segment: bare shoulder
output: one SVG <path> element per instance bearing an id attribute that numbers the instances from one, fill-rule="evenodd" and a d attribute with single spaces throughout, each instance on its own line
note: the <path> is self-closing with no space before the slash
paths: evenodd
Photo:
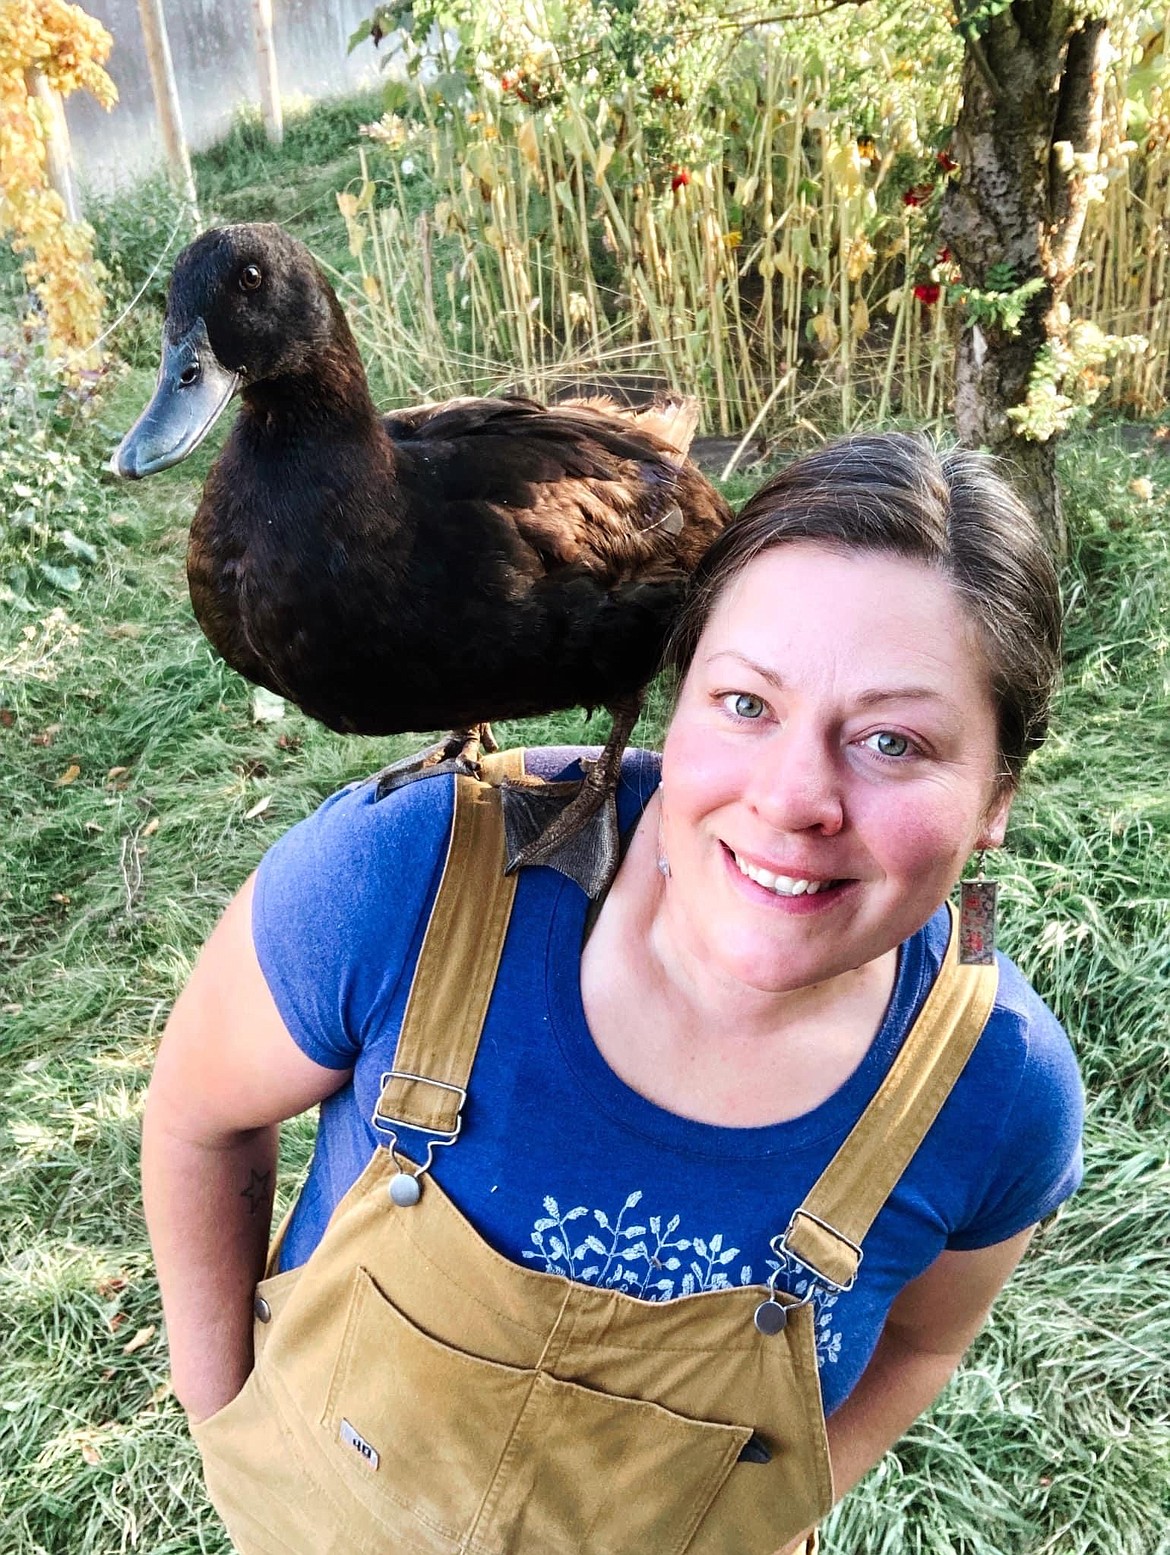
<path id="1" fill-rule="evenodd" d="M 213 1144 L 298 1114 L 338 1090 L 350 1072 L 326 1067 L 311 1061 L 294 1042 L 277 1010 L 257 958 L 251 929 L 251 907 L 255 881 L 253 874 L 233 900 L 204 947 L 167 1023 L 151 1083 L 147 1108 L 173 1132 L 200 1143 Z"/>

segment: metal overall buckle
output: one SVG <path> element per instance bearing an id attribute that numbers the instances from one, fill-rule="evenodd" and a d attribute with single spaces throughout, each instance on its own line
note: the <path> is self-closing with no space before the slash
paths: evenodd
<path id="1" fill-rule="evenodd" d="M 786 1328 L 790 1313 L 813 1302 L 817 1285 L 835 1296 L 853 1289 L 863 1256 L 862 1248 L 819 1217 L 800 1207 L 794 1212 L 785 1231 L 771 1239 L 770 1245 L 778 1260 L 778 1265 L 768 1279 L 768 1298 L 757 1307 L 754 1316 L 755 1325 L 760 1332 L 770 1336 Z M 788 1238 L 795 1228 L 798 1215 L 810 1221 L 833 1236 L 856 1255 L 856 1266 L 846 1282 L 836 1281 L 795 1253 L 788 1244 Z M 776 1298 L 776 1285 L 781 1274 L 794 1264 L 807 1272 L 809 1279 L 808 1287 L 802 1298 L 783 1306 Z"/>
<path id="2" fill-rule="evenodd" d="M 403 1070 L 393 1069 L 382 1073 L 378 1094 L 371 1120 L 372 1125 L 377 1132 L 388 1137 L 387 1148 L 398 1169 L 388 1184 L 389 1197 L 398 1207 L 408 1207 L 417 1203 L 421 1196 L 420 1178 L 431 1168 L 435 1149 L 453 1144 L 460 1134 L 462 1125 L 462 1110 L 467 1098 L 466 1088 Z M 378 1112 L 378 1105 L 387 1085 L 393 1078 L 433 1086 L 460 1097 L 454 1128 L 449 1131 L 433 1133 L 426 1139 L 426 1156 L 422 1165 L 409 1172 L 397 1155 L 398 1129 L 415 1127 L 406 1120 L 386 1117 Z"/>

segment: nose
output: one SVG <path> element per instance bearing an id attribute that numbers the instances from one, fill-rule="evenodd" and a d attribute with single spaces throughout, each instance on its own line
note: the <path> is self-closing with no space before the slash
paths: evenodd
<path id="1" fill-rule="evenodd" d="M 745 799 L 768 826 L 779 831 L 795 832 L 814 831 L 826 836 L 836 835 L 844 826 L 845 814 L 840 772 L 835 751 L 824 735 L 789 724 L 776 740 L 769 741 L 767 754 L 755 764 Z"/>

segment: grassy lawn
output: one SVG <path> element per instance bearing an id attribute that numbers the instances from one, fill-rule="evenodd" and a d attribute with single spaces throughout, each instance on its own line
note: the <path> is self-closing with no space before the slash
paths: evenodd
<path id="1" fill-rule="evenodd" d="M 177 470 L 131 489 L 104 479 L 108 539 L 74 595 L 35 594 L 32 612 L 0 607 L 0 792 L 8 822 L 0 885 L 0 1555 L 188 1555 L 229 1549 L 203 1495 L 181 1412 L 168 1391 L 165 1343 L 137 1186 L 139 1116 L 155 1045 L 172 1001 L 219 912 L 271 841 L 330 792 L 416 742 L 341 739 L 290 711 L 280 721 L 257 721 L 250 688 L 217 660 L 192 621 L 183 572 L 185 534 L 211 447 Z M 1052 739 L 1030 773 L 998 871 L 1005 903 L 1005 942 L 1074 1036 L 1090 1098 L 1086 1185 L 1056 1225 L 1045 1229 L 961 1372 L 941 1400 L 830 1521 L 828 1555 L 1153 1555 L 1170 1550 L 1170 1182 L 1167 1115 L 1170 1017 L 1170 463 L 1154 441 L 1103 428 L 1068 444 L 1062 471 L 1075 546 L 1068 570 L 1069 660 Z M 335 108 L 291 138 L 277 166 L 248 135 L 200 163 L 201 195 L 209 212 L 284 219 L 340 262 L 345 238 L 331 195 L 356 168 L 353 125 L 371 114 Z M 157 322 L 147 295 L 135 328 L 145 354 L 71 442 L 95 468 L 147 398 L 154 374 L 145 349 Z M 280 1197 L 287 1202 L 309 1157 L 313 1122 L 302 1118 L 284 1129 Z M 576 714 L 502 729 L 509 743 L 599 738 Z M 109 215 L 127 234 L 127 275 L 145 273 L 125 214 Z M 651 744 L 661 728 L 655 713 L 638 733 Z M 1152 499 L 1129 491 L 1136 477 L 1152 481 Z"/>

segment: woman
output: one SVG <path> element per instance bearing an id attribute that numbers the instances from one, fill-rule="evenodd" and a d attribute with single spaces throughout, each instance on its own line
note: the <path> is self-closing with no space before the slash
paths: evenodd
<path id="1" fill-rule="evenodd" d="M 577 887 L 543 867 L 503 880 L 500 811 L 488 786 L 436 777 L 376 802 L 371 784 L 350 787 L 276 845 L 215 930 L 167 1028 L 150 1092 L 144 1137 L 144 1191 L 168 1323 L 175 1390 L 194 1424 L 213 1496 L 243 1554 L 373 1550 L 745 1554 L 800 1548 L 806 1532 L 928 1405 L 958 1363 L 1036 1227 L 1079 1183 L 1081 1094 L 1066 1036 L 1013 967 L 960 966 L 947 898 L 972 854 L 1000 846 L 1025 757 L 1044 737 L 1060 645 L 1055 573 L 1029 517 L 984 460 L 894 435 L 852 439 L 797 461 L 758 492 L 705 560 L 671 651 L 680 686 L 662 757 L 629 756 L 618 803 L 627 847 L 610 891 L 593 916 Z M 278 1120 L 323 1102 L 316 1154 L 304 1191 L 264 1273 Z M 530 773 L 571 777 L 573 753 L 527 753 Z"/>

